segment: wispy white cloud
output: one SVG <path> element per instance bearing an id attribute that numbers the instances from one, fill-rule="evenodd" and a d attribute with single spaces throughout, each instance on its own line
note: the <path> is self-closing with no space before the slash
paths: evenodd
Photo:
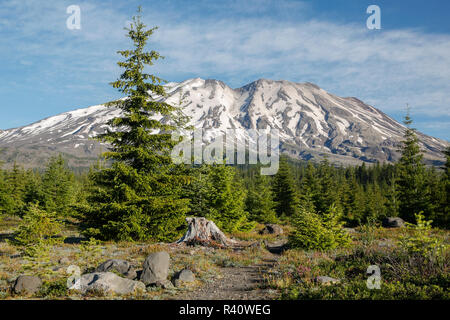
<path id="1" fill-rule="evenodd" d="M 236 88 L 260 77 L 314 82 L 328 91 L 345 96 L 356 96 L 376 106 L 389 114 L 402 112 L 406 103 L 410 104 L 417 115 L 450 117 L 450 34 L 431 34 L 412 29 L 375 31 L 366 29 L 364 24 L 346 24 L 309 18 L 304 13 L 297 20 L 291 19 L 281 20 L 265 13 L 273 8 L 273 1 L 234 1 L 209 3 L 208 12 L 221 12 L 215 15 L 197 15 L 190 7 L 180 8 L 168 1 L 166 10 L 153 10 L 150 4 L 144 13 L 148 26 L 160 25 L 150 44 L 155 47 L 167 58 L 158 63 L 155 70 L 168 80 L 180 80 L 193 76 L 219 78 Z M 65 28 L 65 8 L 72 3 L 67 1 L 4 0 L 0 12 L 0 58 L 12 59 L 36 71 L 28 76 L 30 82 L 42 77 L 50 82 L 59 80 L 62 90 L 82 86 L 87 90 L 98 91 L 98 86 L 114 79 L 120 73 L 115 64 L 118 58 L 115 51 L 128 45 L 123 29 L 130 16 L 111 2 L 109 6 L 101 2 L 78 1 L 82 11 L 82 30 L 70 31 Z M 299 1 L 283 0 L 277 7 L 280 12 L 308 12 L 308 5 Z M 234 15 L 238 10 L 245 15 Z"/>

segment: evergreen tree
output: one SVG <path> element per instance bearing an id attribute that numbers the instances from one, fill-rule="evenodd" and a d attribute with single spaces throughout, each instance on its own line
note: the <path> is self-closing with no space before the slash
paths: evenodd
<path id="1" fill-rule="evenodd" d="M 246 204 L 246 209 L 249 213 L 249 220 L 254 221 L 261 223 L 273 223 L 277 222 L 275 209 L 275 203 L 273 200 L 273 194 L 269 184 L 268 176 L 262 176 L 258 170 L 254 179 L 254 183 L 250 187 L 247 195 Z"/>
<path id="2" fill-rule="evenodd" d="M 300 187 L 299 202 L 300 206 L 306 210 L 311 212 L 316 210 L 314 200 L 318 197 L 316 196 L 319 191 L 319 187 L 318 180 L 316 174 L 317 174 L 316 169 L 312 163 L 308 162 L 307 166 L 300 184 L 302 186 Z"/>
<path id="3" fill-rule="evenodd" d="M 7 177 L 7 172 L 1 169 L 1 165 L 0 168 L 0 215 L 10 213 L 13 211 L 14 204 L 14 200 L 11 195 L 11 192 L 10 187 L 7 180 L 8 176 Z"/>
<path id="4" fill-rule="evenodd" d="M 351 225 L 356 225 L 361 224 L 364 219 L 365 207 L 366 206 L 364 189 L 362 185 L 358 183 L 355 174 L 354 170 L 352 170 L 348 178 L 347 183 L 343 185 L 342 202 L 343 209 L 345 213 L 345 220 Z"/>
<path id="5" fill-rule="evenodd" d="M 107 105 L 123 110 L 123 116 L 111 120 L 108 125 L 116 130 L 109 130 L 98 138 L 111 144 L 110 152 L 105 153 L 105 157 L 113 161 L 112 168 L 104 168 L 90 175 L 93 181 L 92 194 L 88 201 L 93 205 L 84 208 L 82 224 L 85 234 L 104 239 L 133 240 L 171 240 L 180 235 L 188 208 L 188 201 L 180 198 L 181 186 L 188 182 L 188 177 L 179 174 L 170 157 L 170 152 L 177 142 L 171 140 L 171 132 L 180 125 L 177 108 L 154 98 L 166 95 L 161 79 L 155 75 L 144 72 L 145 66 L 150 66 L 162 56 L 156 51 L 144 52 L 148 39 L 157 28 L 146 29 L 139 15 L 134 18 L 127 35 L 133 42 L 134 50 L 125 50 L 117 52 L 126 59 L 117 64 L 125 70 L 117 81 L 113 82 L 112 86 L 128 97 L 126 99 L 115 101 Z M 161 120 L 151 119 L 156 115 L 162 116 Z"/>
<path id="6" fill-rule="evenodd" d="M 446 162 L 444 168 L 444 172 L 442 175 L 440 183 L 441 197 L 440 204 L 437 210 L 437 215 L 435 218 L 435 223 L 439 226 L 450 230 L 450 147 L 447 147 L 444 153 L 446 157 Z"/>
<path id="7" fill-rule="evenodd" d="M 26 182 L 24 171 L 15 161 L 12 170 L 8 173 L 7 178 L 7 183 L 9 188 L 11 203 L 7 210 L 7 214 L 18 215 L 22 215 L 25 209 L 24 194 Z"/>
<path id="8" fill-rule="evenodd" d="M 411 222 L 415 221 L 415 214 L 422 212 L 427 216 L 429 213 L 428 206 L 429 202 L 427 198 L 427 194 L 425 186 L 425 180 L 424 176 L 425 172 L 425 168 L 422 162 L 423 155 L 422 154 L 419 146 L 419 142 L 414 129 L 410 127 L 412 120 L 408 113 L 405 118 L 404 122 L 407 127 L 404 136 L 404 140 L 402 144 L 401 151 L 402 155 L 398 163 L 399 173 L 398 185 L 399 193 L 399 213 L 402 218 Z"/>
<path id="9" fill-rule="evenodd" d="M 337 179 L 334 168 L 330 165 L 326 157 L 320 164 L 318 168 L 318 172 L 319 190 L 315 194 L 314 200 L 316 209 L 318 213 L 322 213 L 327 212 L 331 205 L 340 205 L 338 187 L 337 183 Z"/>
<path id="10" fill-rule="evenodd" d="M 341 216 L 341 212 L 336 206 L 332 205 L 327 212 L 324 212 L 320 215 L 314 212 L 308 211 L 301 207 L 299 209 L 292 218 L 294 230 L 289 236 L 289 245 L 295 248 L 301 248 L 309 250 L 328 250 L 349 245 L 351 239 L 344 229 L 343 231 L 341 222 L 339 222 Z"/>
<path id="11" fill-rule="evenodd" d="M 24 195 L 24 200 L 27 205 L 31 203 L 44 203 L 44 194 L 42 188 L 42 179 L 41 175 L 38 171 L 32 170 L 28 170 L 26 174 L 27 176 L 27 182 L 25 186 Z"/>
<path id="12" fill-rule="evenodd" d="M 246 193 L 241 180 L 237 175 L 236 168 L 229 166 L 227 166 L 223 165 L 216 165 L 212 167 L 209 176 L 211 189 L 210 189 L 208 197 L 209 209 L 209 214 L 206 218 L 213 220 L 219 228 L 227 232 L 232 232 L 252 228 L 252 224 L 249 224 L 247 218 L 248 214 L 245 210 L 245 205 Z"/>
<path id="13" fill-rule="evenodd" d="M 42 183 L 43 205 L 47 212 L 56 214 L 58 216 L 64 216 L 69 213 L 70 207 L 73 203 L 73 195 L 74 177 L 72 172 L 67 167 L 66 161 L 63 159 L 62 155 L 57 155 L 59 156 L 52 157 L 49 161 L 45 172 L 43 176 Z M 36 197 L 39 197 L 39 191 L 36 186 L 29 185 L 28 196 L 34 193 Z M 34 181 L 30 183 L 36 183 Z"/>
<path id="14" fill-rule="evenodd" d="M 297 210 L 299 204 L 299 200 L 292 173 L 289 165 L 285 157 L 280 157 L 279 169 L 277 173 L 274 178 L 272 188 L 274 195 L 274 200 L 276 203 L 275 210 L 277 214 L 280 218 L 290 217 L 294 215 Z"/>
<path id="15" fill-rule="evenodd" d="M 387 186 L 387 190 L 386 199 L 387 197 L 386 210 L 387 216 L 394 217 L 398 216 L 399 212 L 399 198 L 398 181 L 395 173 L 391 173 L 391 178 Z"/>
<path id="16" fill-rule="evenodd" d="M 207 165 L 201 165 L 203 166 L 191 168 L 189 174 L 191 176 L 190 183 L 184 186 L 183 191 L 183 197 L 189 199 L 189 215 L 199 217 L 206 217 L 211 216 L 211 207 L 210 198 L 212 187 L 210 176 L 211 172 L 211 166 Z"/>

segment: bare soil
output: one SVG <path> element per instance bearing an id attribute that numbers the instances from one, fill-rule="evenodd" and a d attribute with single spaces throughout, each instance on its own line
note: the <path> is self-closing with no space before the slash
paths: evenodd
<path id="1" fill-rule="evenodd" d="M 251 266 L 237 267 L 225 267 L 220 269 L 220 277 L 192 291 L 173 297 L 174 299 L 183 300 L 268 300 L 276 298 L 277 292 L 263 287 L 264 275 L 268 273 L 270 268 L 276 263 L 277 259 L 276 255 L 268 254 L 263 260 L 261 264 Z"/>

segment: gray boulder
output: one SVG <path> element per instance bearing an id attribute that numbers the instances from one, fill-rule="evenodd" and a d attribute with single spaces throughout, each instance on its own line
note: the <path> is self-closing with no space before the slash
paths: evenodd
<path id="1" fill-rule="evenodd" d="M 42 280 L 38 277 L 36 276 L 32 276 L 20 275 L 15 281 L 13 285 L 13 289 L 14 293 L 19 294 L 34 294 L 39 291 L 40 288 L 42 284 Z"/>
<path id="2" fill-rule="evenodd" d="M 382 226 L 386 228 L 392 228 L 403 227 L 404 225 L 404 220 L 398 217 L 388 217 L 382 220 Z"/>
<path id="3" fill-rule="evenodd" d="M 193 272 L 191 270 L 187 269 L 183 269 L 178 273 L 177 278 L 179 280 L 187 282 L 191 282 L 195 281 L 195 276 Z"/>
<path id="4" fill-rule="evenodd" d="M 143 266 L 143 270 L 139 279 L 147 285 L 154 284 L 159 281 L 163 281 L 167 279 L 169 268 L 170 261 L 170 257 L 168 253 L 164 251 L 160 252 L 153 253 L 148 256 L 144 262 Z"/>
<path id="5" fill-rule="evenodd" d="M 282 227 L 276 224 L 266 224 L 264 229 L 260 231 L 260 234 L 268 234 L 281 235 L 283 234 L 283 230 Z"/>
<path id="6" fill-rule="evenodd" d="M 131 294 L 139 292 L 144 292 L 146 289 L 145 285 L 141 282 L 123 278 L 111 272 L 96 272 L 82 275 L 80 279 L 70 288 L 79 291 L 84 294 L 91 292 L 101 292 L 107 294 L 115 294 L 122 295 Z"/>
<path id="7" fill-rule="evenodd" d="M 191 270 L 187 269 L 182 269 L 176 276 L 174 282 L 175 286 L 178 287 L 182 286 L 183 283 L 190 283 L 194 281 L 195 281 L 195 276 L 193 272 Z"/>
<path id="8" fill-rule="evenodd" d="M 327 285 L 339 283 L 340 281 L 341 280 L 337 279 L 327 276 L 319 276 L 314 279 L 315 282 L 323 285 Z"/>
<path id="9" fill-rule="evenodd" d="M 114 271 L 120 274 L 129 279 L 134 279 L 138 276 L 136 272 L 133 268 L 127 261 L 118 259 L 111 259 L 104 262 L 96 268 L 95 272 L 110 272 Z"/>

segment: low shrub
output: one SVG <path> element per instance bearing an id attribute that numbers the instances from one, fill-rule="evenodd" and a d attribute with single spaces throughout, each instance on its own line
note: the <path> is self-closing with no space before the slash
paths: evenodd
<path id="1" fill-rule="evenodd" d="M 332 206 L 328 212 L 320 215 L 314 212 L 301 208 L 299 210 L 293 218 L 294 231 L 289 235 L 289 243 L 292 248 L 301 248 L 309 250 L 328 250 L 349 245 L 350 241 L 350 237 L 342 227 L 342 224 L 338 222 L 340 217 L 339 212 L 335 206 Z"/>

